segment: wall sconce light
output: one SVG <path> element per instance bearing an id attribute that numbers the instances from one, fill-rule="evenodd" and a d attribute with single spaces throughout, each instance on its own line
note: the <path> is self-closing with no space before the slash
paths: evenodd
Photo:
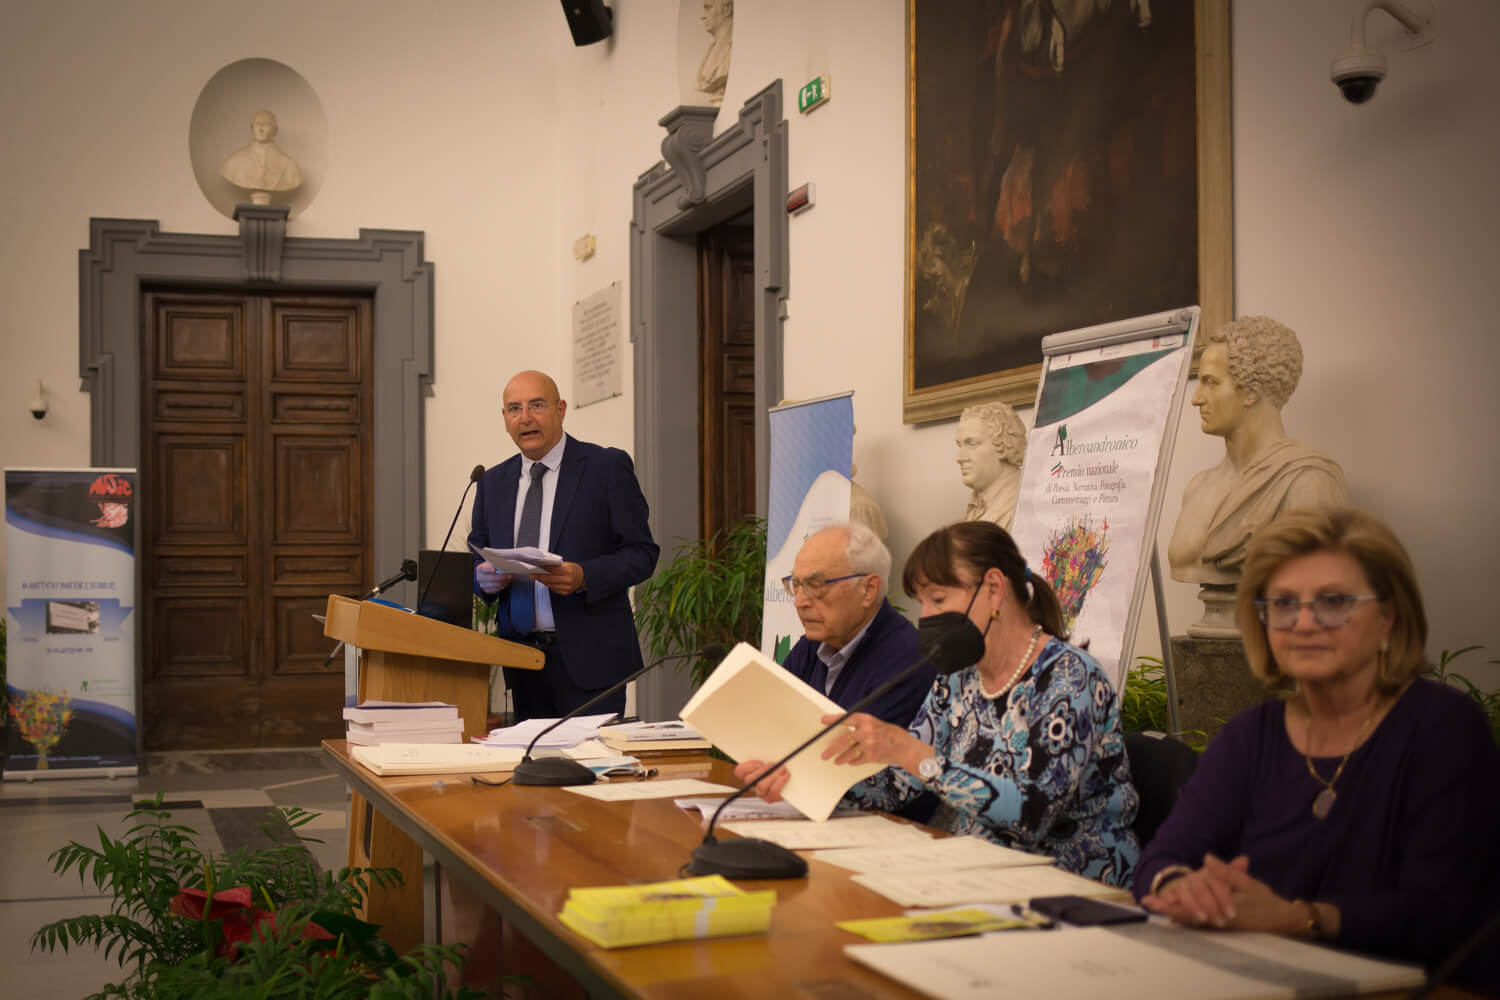
<path id="1" fill-rule="evenodd" d="M 40 422 L 46 415 L 49 407 L 44 394 L 43 381 L 39 377 L 36 382 L 36 389 L 28 405 L 31 415 Z"/>

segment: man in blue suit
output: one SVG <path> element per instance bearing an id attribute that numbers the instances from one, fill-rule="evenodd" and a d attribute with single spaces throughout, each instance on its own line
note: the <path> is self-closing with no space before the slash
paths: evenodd
<path id="1" fill-rule="evenodd" d="M 563 563 L 551 572 L 528 578 L 497 572 L 487 561 L 476 562 L 475 592 L 498 602 L 497 623 L 500 636 L 534 645 L 546 654 L 542 672 L 506 669 L 506 681 L 513 694 L 516 719 L 561 716 L 643 665 L 627 589 L 652 575 L 660 552 L 648 528 L 648 507 L 626 452 L 576 440 L 562 431 L 566 407 L 552 378 L 540 372 L 524 371 L 511 378 L 503 393 L 505 427 L 521 453 L 486 471 L 476 493 L 469 542 L 480 547 L 509 548 L 532 545 L 563 557 Z M 597 706 L 599 713 L 624 709 L 624 690 Z"/>

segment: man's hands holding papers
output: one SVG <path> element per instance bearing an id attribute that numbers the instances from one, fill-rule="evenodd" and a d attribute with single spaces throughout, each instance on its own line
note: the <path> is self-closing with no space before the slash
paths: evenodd
<path id="1" fill-rule="evenodd" d="M 846 720 L 821 754 L 822 758 L 841 765 L 880 763 L 899 766 L 915 775 L 920 761 L 932 755 L 935 750 L 906 730 L 864 713 L 855 713 Z M 762 776 L 767 766 L 766 761 L 746 760 L 736 765 L 735 774 L 740 780 L 748 782 L 758 777 L 756 793 L 767 802 L 779 802 L 782 789 L 790 778 L 784 767 L 771 774 Z M 832 713 L 821 717 L 820 722 L 824 725 L 834 722 L 843 713 Z"/>
<path id="2" fill-rule="evenodd" d="M 1140 900 L 1145 908 L 1168 917 L 1178 924 L 1250 931 L 1261 931 L 1296 936 L 1307 927 L 1310 913 L 1309 906 L 1320 906 L 1318 922 L 1327 934 L 1338 917 L 1325 906 L 1286 900 L 1249 874 L 1249 858 L 1243 854 L 1226 863 L 1212 854 L 1205 854 L 1202 867 L 1169 881 L 1154 894 L 1148 894 Z"/>

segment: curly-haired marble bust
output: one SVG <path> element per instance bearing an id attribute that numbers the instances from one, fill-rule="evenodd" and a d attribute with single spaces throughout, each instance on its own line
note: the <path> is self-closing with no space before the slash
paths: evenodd
<path id="1" fill-rule="evenodd" d="M 1322 451 L 1287 436 L 1280 413 L 1301 379 L 1303 352 L 1295 331 L 1266 316 L 1247 316 L 1225 325 L 1209 335 L 1199 366 L 1199 384 L 1190 401 L 1198 409 L 1203 432 L 1225 438 L 1226 455 L 1221 463 L 1194 476 L 1184 492 L 1182 508 L 1167 552 L 1173 578 L 1217 587 L 1237 584 L 1249 539 L 1255 529 L 1285 511 L 1296 508 L 1348 503 L 1342 468 Z"/>
<path id="2" fill-rule="evenodd" d="M 1011 527 L 1019 489 L 1020 471 L 1026 448 L 1026 429 L 1012 408 L 1005 403 L 991 402 L 966 407 L 961 413 L 955 437 L 962 481 L 973 490 L 962 519 L 992 521 L 1008 531 Z"/>

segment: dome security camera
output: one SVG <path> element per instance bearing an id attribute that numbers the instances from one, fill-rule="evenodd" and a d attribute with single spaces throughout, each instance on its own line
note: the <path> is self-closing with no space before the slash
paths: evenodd
<path id="1" fill-rule="evenodd" d="M 1347 102 L 1357 105 L 1366 103 L 1373 97 L 1379 82 L 1386 77 L 1386 60 L 1383 53 L 1366 45 L 1366 19 L 1373 10 L 1381 9 L 1397 21 L 1415 40 L 1415 46 L 1431 40 L 1427 32 L 1430 21 L 1412 10 L 1400 0 L 1360 0 L 1351 28 L 1351 43 L 1331 64 L 1330 78 Z"/>
<path id="2" fill-rule="evenodd" d="M 1339 89 L 1345 100 L 1356 105 L 1365 103 L 1373 97 L 1379 82 L 1386 77 L 1386 59 L 1380 51 L 1367 48 L 1361 45 L 1351 45 L 1332 62 L 1330 78 Z"/>

